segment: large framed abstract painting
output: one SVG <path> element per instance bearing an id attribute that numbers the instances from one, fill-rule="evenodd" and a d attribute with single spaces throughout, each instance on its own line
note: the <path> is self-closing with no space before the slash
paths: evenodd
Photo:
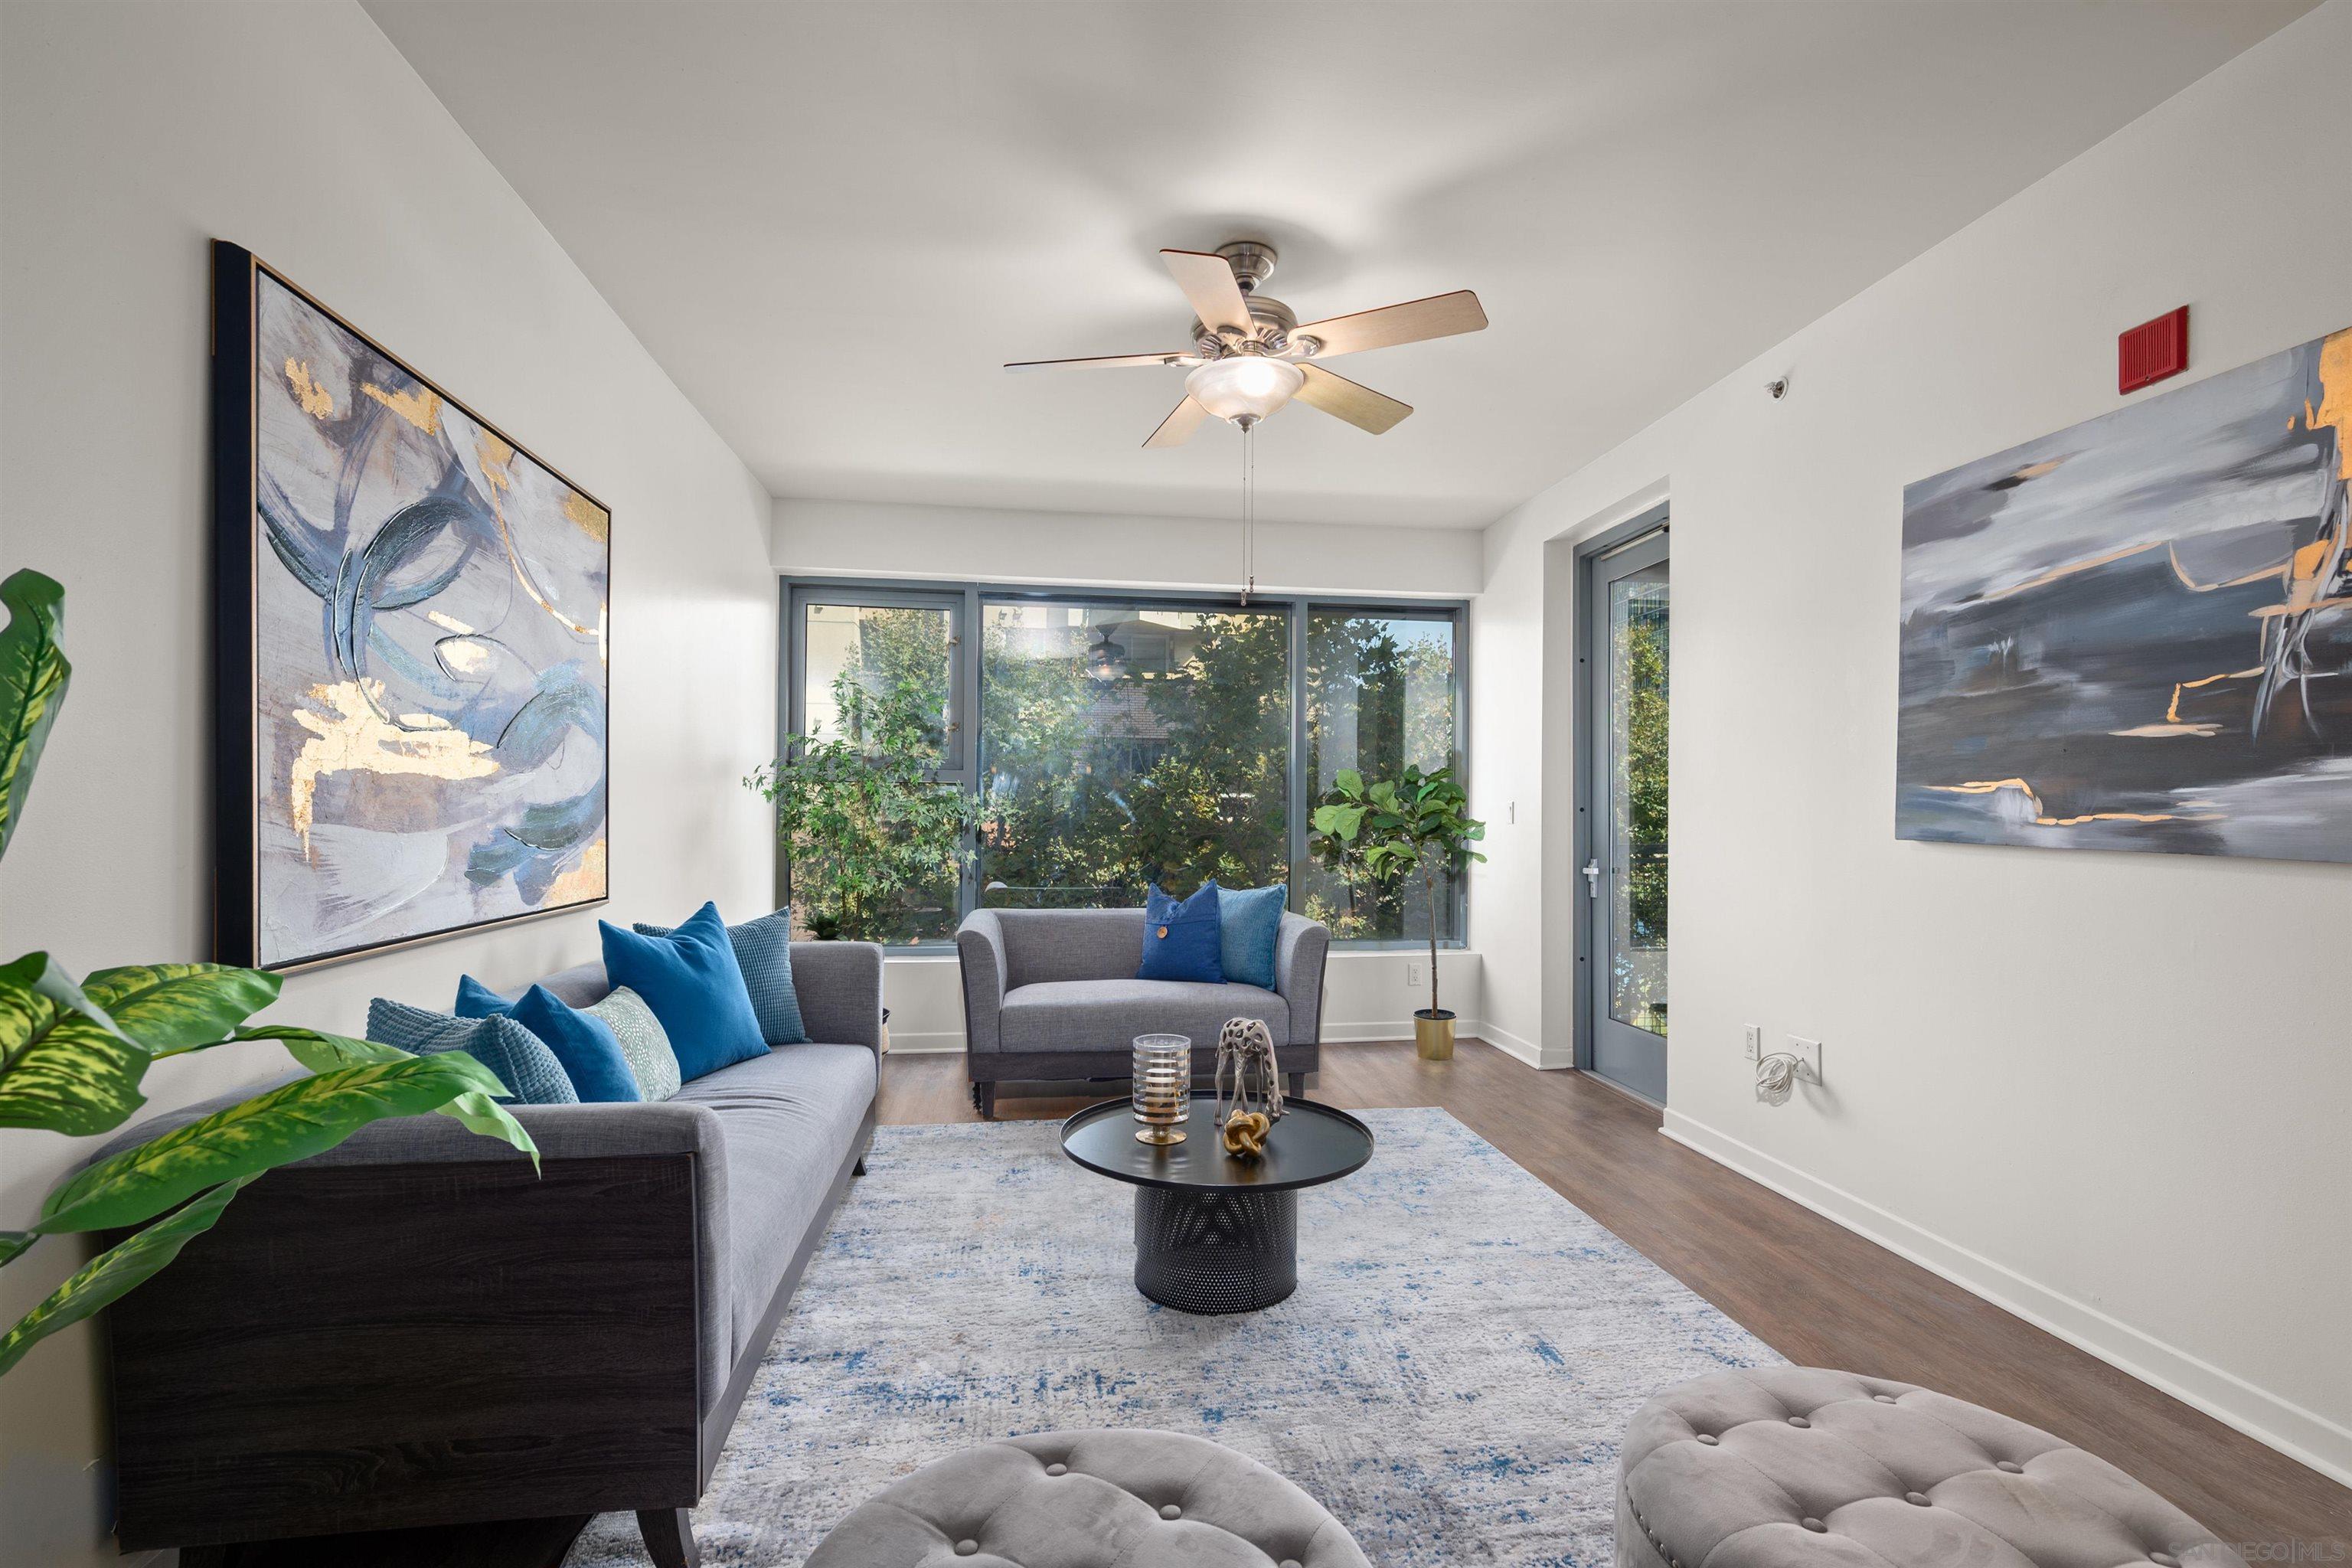
<path id="1" fill-rule="evenodd" d="M 1897 784 L 1897 836 L 1915 839 L 2352 862 L 2352 330 L 2346 330 L 1909 486 L 1905 492 Z"/>
<path id="2" fill-rule="evenodd" d="M 598 902 L 606 898 L 609 513 L 597 500 L 241 247 L 215 242 L 213 405 L 216 563 L 217 946 L 225 961 L 283 970 Z"/>

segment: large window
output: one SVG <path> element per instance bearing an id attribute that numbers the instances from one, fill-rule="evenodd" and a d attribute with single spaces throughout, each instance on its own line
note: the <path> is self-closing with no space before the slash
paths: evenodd
<path id="1" fill-rule="evenodd" d="M 950 719 L 954 608 L 938 604 L 835 603 L 814 598 L 804 605 L 801 694 L 803 732 L 840 736 L 873 747 L 880 744 L 879 728 L 902 710 L 919 732 L 919 748 L 931 761 L 944 759 Z"/>
<path id="2" fill-rule="evenodd" d="M 1079 907 L 1139 905 L 1150 883 L 1183 892 L 1213 877 L 1223 886 L 1255 887 L 1286 879 L 1289 863 L 1288 763 L 1290 742 L 1289 616 L 1279 610 L 983 600 L 981 658 L 979 898 L 988 907 Z"/>
<path id="3" fill-rule="evenodd" d="M 813 583 L 786 586 L 786 729 L 917 749 L 940 789 L 969 792 L 974 826 L 961 885 L 935 877 L 849 919 L 794 901 L 796 918 L 833 923 L 845 935 L 908 947 L 940 943 L 971 907 L 1115 907 L 1137 905 L 1152 882 L 1182 895 L 1210 877 L 1230 888 L 1289 881 L 1292 907 L 1325 921 L 1343 942 L 1424 942 L 1432 914 L 1418 885 L 1391 893 L 1353 890 L 1308 862 L 1305 843 L 1312 802 L 1343 768 L 1390 777 L 1409 763 L 1433 769 L 1458 754 L 1461 613 L 1458 608 L 1037 592 L 982 587 L 856 587 Z M 1435 912 L 1440 941 L 1458 944 L 1464 931 L 1461 889 L 1448 881 Z"/>
<path id="4" fill-rule="evenodd" d="M 1401 614 L 1316 605 L 1307 613 L 1306 727 L 1307 786 L 1312 796 L 1329 789 L 1340 771 L 1353 769 L 1369 780 L 1395 776 L 1408 763 L 1429 771 L 1444 765 L 1456 749 L 1456 618 L 1449 614 Z M 1293 906 L 1326 922 L 1338 939 L 1427 940 L 1432 916 L 1429 899 L 1418 883 L 1355 888 L 1308 862 L 1302 862 Z M 1460 891 L 1449 874 L 1434 911 L 1441 942 L 1460 941 Z"/>

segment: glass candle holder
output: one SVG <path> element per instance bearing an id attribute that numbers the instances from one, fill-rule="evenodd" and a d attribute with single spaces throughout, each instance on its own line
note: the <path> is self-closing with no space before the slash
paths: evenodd
<path id="1" fill-rule="evenodd" d="M 1182 1035 L 1155 1034 L 1137 1037 L 1132 1042 L 1131 1090 L 1132 1115 L 1140 1125 L 1136 1133 L 1137 1141 L 1150 1144 L 1171 1145 L 1185 1141 L 1190 1105 L 1192 1075 L 1191 1039 Z"/>

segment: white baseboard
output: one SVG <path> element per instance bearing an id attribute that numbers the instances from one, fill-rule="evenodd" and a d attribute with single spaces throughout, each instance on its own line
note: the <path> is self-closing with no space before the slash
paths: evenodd
<path id="1" fill-rule="evenodd" d="M 1351 1023 L 1324 1023 L 1321 1031 L 1321 1044 L 1362 1043 L 1382 1041 L 1411 1040 L 1415 1034 L 1411 1017 L 1400 1019 Z M 1458 1020 L 1457 1034 L 1466 1035 L 1473 1032 L 1474 1026 L 1469 1020 Z"/>
<path id="2" fill-rule="evenodd" d="M 2352 1485 L 2352 1430 L 2083 1303 L 1669 1108 L 1661 1129 L 1664 1135 L 1909 1260 L 2342 1484 Z"/>
<path id="3" fill-rule="evenodd" d="M 890 1052 L 895 1055 L 962 1054 L 966 1048 L 965 1037 L 961 1031 L 919 1034 L 892 1031 L 889 1036 Z"/>
<path id="4" fill-rule="evenodd" d="M 1545 1070 L 1565 1069 L 1574 1067 L 1573 1046 L 1549 1046 L 1529 1041 L 1491 1025 L 1465 1026 L 1465 1031 L 1531 1067 Z"/>

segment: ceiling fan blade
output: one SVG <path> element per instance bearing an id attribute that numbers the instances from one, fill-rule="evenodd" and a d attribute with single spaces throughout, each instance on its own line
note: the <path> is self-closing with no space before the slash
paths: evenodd
<path id="1" fill-rule="evenodd" d="M 1003 368 L 1011 372 L 1024 372 L 1045 369 L 1122 367 L 1127 366 L 1159 366 L 1195 363 L 1198 357 L 1186 351 L 1170 351 L 1165 353 L 1066 359 L 1006 363 Z"/>
<path id="2" fill-rule="evenodd" d="M 1231 264 L 1220 255 L 1164 248 L 1160 254 L 1203 325 L 1213 330 L 1228 330 L 1247 335 L 1255 330 Z"/>
<path id="3" fill-rule="evenodd" d="M 1297 399 L 1375 435 L 1384 433 L 1413 412 L 1412 406 L 1363 386 L 1308 362 L 1299 365 L 1307 379 L 1296 395 Z"/>
<path id="4" fill-rule="evenodd" d="M 1479 331 L 1489 323 L 1473 290 L 1462 290 L 1300 325 L 1291 331 L 1290 337 L 1313 336 L 1321 345 L 1318 358 Z"/>
<path id="5" fill-rule="evenodd" d="M 1164 420 L 1143 445 L 1147 449 L 1176 447 L 1186 442 L 1208 416 L 1207 408 L 1188 395 Z"/>

